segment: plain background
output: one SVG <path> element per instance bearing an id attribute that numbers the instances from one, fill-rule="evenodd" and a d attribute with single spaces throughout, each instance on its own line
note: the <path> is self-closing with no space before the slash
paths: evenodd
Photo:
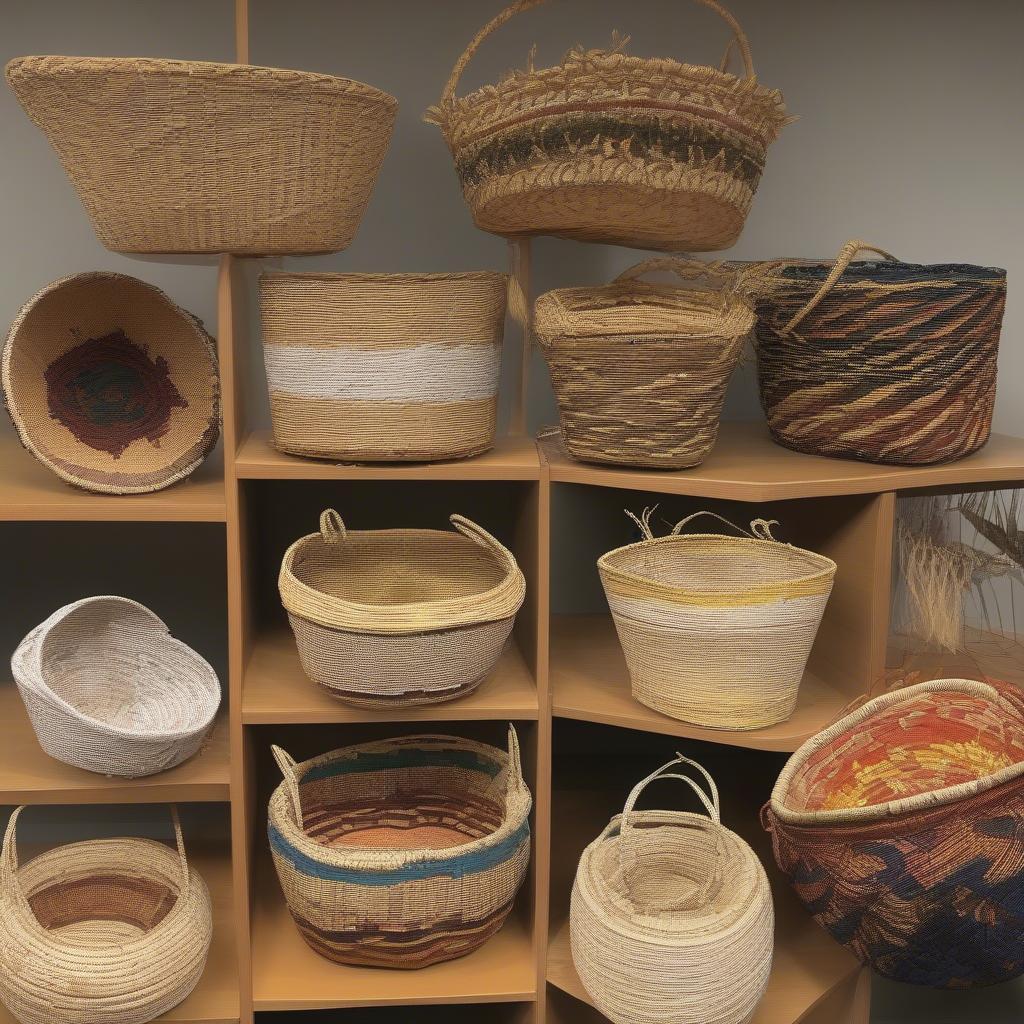
<path id="1" fill-rule="evenodd" d="M 1024 317 L 1015 284 L 1024 261 L 1024 204 L 1021 199 L 1024 6 L 1013 0 L 869 0 L 846 4 L 816 0 L 732 0 L 730 5 L 749 35 L 759 79 L 783 91 L 789 110 L 800 117 L 774 145 L 743 236 L 730 257 L 832 256 L 849 237 L 865 238 L 908 260 L 971 262 L 1008 268 L 1010 283 L 1002 346 L 996 430 L 1024 434 L 1024 347 L 1019 343 Z M 472 35 L 500 6 L 500 0 L 251 0 L 251 61 L 342 75 L 381 87 L 398 97 L 400 109 L 392 145 L 358 235 L 348 251 L 333 257 L 283 261 L 290 268 L 374 271 L 505 269 L 506 243 L 474 229 L 439 131 L 421 120 L 424 110 L 438 98 L 452 65 Z M 38 288 L 67 273 L 106 268 L 133 274 L 163 287 L 175 301 L 214 326 L 216 272 L 212 261 L 177 262 L 120 257 L 101 248 L 51 148 L 4 87 L 0 92 L 0 225 L 5 255 L 0 282 L 0 321 L 7 323 Z M 0 0 L 0 57 L 28 54 L 137 55 L 219 60 L 233 59 L 232 0 Z M 631 35 L 630 52 L 716 63 L 728 36 L 709 10 L 677 0 L 555 0 L 513 21 L 486 43 L 465 76 L 466 90 L 523 65 L 535 41 L 538 65 L 555 61 L 572 45 L 606 46 L 615 28 Z M 874 1004 L 876 1021 L 1018 1021 L 1024 1008 L 1024 988 L 1016 985 L 979 993 L 929 993 L 878 982 Z M 544 238 L 534 244 L 535 288 L 603 282 L 643 254 Z M 120 558 L 118 529 L 66 528 L 50 537 L 86 573 Z M 191 624 L 183 610 L 181 630 L 215 660 L 222 660 L 208 616 L 221 613 L 223 596 L 214 572 Z M 5 601 L 5 641 L 40 621 L 20 600 L 17 574 L 0 589 Z M 752 365 L 740 370 L 729 392 L 727 417 L 759 417 Z M 531 390 L 531 428 L 554 422 L 554 405 L 542 364 L 537 360 Z M 165 565 L 166 604 L 180 607 L 188 576 Z M 3 528 L 5 555 L 24 549 L 25 532 Z M 265 408 L 257 364 L 254 393 Z M 505 358 L 511 368 L 517 353 L 510 343 Z M 32 573 L 32 560 L 23 559 L 24 581 Z"/>

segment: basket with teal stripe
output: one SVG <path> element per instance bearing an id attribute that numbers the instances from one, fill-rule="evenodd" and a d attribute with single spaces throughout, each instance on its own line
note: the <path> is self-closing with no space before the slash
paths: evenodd
<path id="1" fill-rule="evenodd" d="M 431 735 L 407 736 L 338 749 L 298 764 L 276 745 L 272 750 L 285 778 L 269 799 L 268 828 L 272 856 L 289 910 L 305 940 L 317 952 L 336 963 L 413 969 L 466 955 L 476 949 L 503 926 L 529 862 L 531 794 L 522 777 L 517 735 L 510 725 L 508 751 L 463 738 Z"/>

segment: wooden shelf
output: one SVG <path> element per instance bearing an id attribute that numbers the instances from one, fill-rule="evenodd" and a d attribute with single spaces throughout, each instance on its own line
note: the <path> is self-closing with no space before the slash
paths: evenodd
<path id="1" fill-rule="evenodd" d="M 67 765 L 50 757 L 39 745 L 15 684 L 0 685 L 0 719 L 4 724 L 4 741 L 0 746 L 0 804 L 139 803 L 152 802 L 229 801 L 229 772 L 228 731 L 225 711 L 221 712 L 203 749 L 188 761 L 168 771 L 137 779 L 112 778 Z"/>
<path id="2" fill-rule="evenodd" d="M 21 446 L 13 433 L 0 433 L 0 521 L 55 521 L 224 522 L 226 515 L 225 491 L 222 471 L 217 457 L 209 459 L 192 476 L 170 487 L 149 494 L 120 496 L 95 494 L 70 486 L 40 463 Z"/>
<path id="3" fill-rule="evenodd" d="M 1002 483 L 1024 479 L 1024 439 L 995 434 L 983 450 L 960 461 L 941 465 L 916 467 L 887 466 L 806 455 L 781 447 L 772 441 L 766 427 L 761 421 L 723 422 L 715 448 L 704 465 L 681 471 L 643 470 L 586 464 L 570 458 L 557 435 L 539 441 L 553 481 L 732 500 L 759 501 L 880 492 L 928 487 Z"/>
<path id="4" fill-rule="evenodd" d="M 540 476 L 540 461 L 534 441 L 526 437 L 506 437 L 498 439 L 494 448 L 479 456 L 460 460 L 414 463 L 341 463 L 295 456 L 280 452 L 275 448 L 266 432 L 253 432 L 243 440 L 236 458 L 236 472 L 241 479 L 309 480 L 537 480 Z"/>
<path id="5" fill-rule="evenodd" d="M 788 721 L 761 730 L 735 731 L 702 728 L 661 715 L 633 699 L 625 659 L 610 615 L 587 616 L 563 615 L 552 618 L 551 637 L 551 671 L 552 709 L 556 716 L 754 749 L 777 751 L 792 751 L 835 718 L 852 699 L 809 672 L 803 678 L 797 710 Z"/>
<path id="6" fill-rule="evenodd" d="M 470 695 L 448 702 L 420 707 L 377 709 L 353 707 L 334 698 L 307 677 L 301 666 L 292 633 L 286 626 L 258 634 L 244 677 L 242 703 L 242 719 L 247 724 L 290 724 L 388 721 L 399 722 L 439 720 L 444 721 L 482 720 L 536 720 L 538 716 L 538 696 L 533 678 L 514 639 L 510 640 L 494 672 Z"/>

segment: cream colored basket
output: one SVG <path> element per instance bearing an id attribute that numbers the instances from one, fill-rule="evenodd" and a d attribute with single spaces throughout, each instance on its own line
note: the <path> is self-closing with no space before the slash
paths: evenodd
<path id="1" fill-rule="evenodd" d="M 578 976 L 598 1009 L 615 1024 L 740 1024 L 749 1020 L 762 997 L 770 974 L 774 942 L 774 912 L 766 871 L 748 844 L 720 823 L 718 792 L 710 775 L 697 763 L 680 755 L 641 781 L 630 794 L 623 811 L 583 852 L 574 882 L 570 915 L 571 952 Z M 665 778 L 681 780 L 694 790 L 709 816 L 665 810 L 634 811 L 639 794 L 653 781 Z M 686 764 L 698 771 L 708 786 L 707 794 L 695 780 L 673 768 Z"/>
<path id="2" fill-rule="evenodd" d="M 739 538 L 712 534 L 679 535 L 697 516 L 710 515 L 737 530 L 734 525 L 711 512 L 698 512 L 678 523 L 670 536 L 654 539 L 646 511 L 642 519 L 633 516 L 647 539 L 609 552 L 598 560 L 599 571 L 631 676 L 633 696 L 641 703 L 671 717 L 706 727 L 736 730 L 757 729 L 788 719 L 796 706 L 799 685 L 833 584 L 836 564 L 822 555 L 775 541 L 766 520 L 754 520 L 749 536 Z"/>
<path id="3" fill-rule="evenodd" d="M 4 836 L 0 878 L 0 1000 L 21 1024 L 145 1024 L 177 1005 L 191 993 L 202 976 L 212 936 L 211 901 L 205 881 L 188 865 L 176 811 L 172 807 L 177 849 L 143 838 L 116 838 L 73 843 L 42 853 L 19 868 L 16 851 L 16 823 L 23 808 L 14 810 Z"/>
<path id="4" fill-rule="evenodd" d="M 16 683 L 42 749 L 59 761 L 95 772 L 122 777 L 145 776 L 171 768 L 195 754 L 201 747 L 218 708 L 221 696 L 219 681 L 212 667 L 195 651 L 170 635 L 167 627 L 153 612 L 134 601 L 114 595 L 83 599 L 60 608 L 27 635 L 15 651 L 11 664 Z"/>
<path id="5" fill-rule="evenodd" d="M 457 514 L 449 518 L 457 533 L 419 529 L 347 531 L 337 511 L 327 510 L 321 515 L 320 532 L 300 538 L 285 553 L 279 578 L 281 599 L 290 619 L 304 671 L 333 695 L 355 705 L 380 707 L 437 703 L 471 692 L 490 672 L 500 656 L 525 595 L 525 581 L 512 553 L 482 528 Z"/>

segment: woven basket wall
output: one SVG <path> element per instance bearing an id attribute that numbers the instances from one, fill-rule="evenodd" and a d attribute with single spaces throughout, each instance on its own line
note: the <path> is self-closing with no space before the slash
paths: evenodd
<path id="1" fill-rule="evenodd" d="M 494 445 L 500 363 L 507 292 L 507 275 L 485 272 L 434 274 L 274 274 L 261 276 L 260 289 L 265 362 L 275 446 L 293 454 L 339 460 L 407 461 L 458 458 L 478 454 Z"/>
<path id="2" fill-rule="evenodd" d="M 304 939 L 318 954 L 341 964 L 414 969 L 463 956 L 478 948 L 503 925 L 523 880 L 530 855 L 530 793 L 522 778 L 516 734 L 510 727 L 509 752 L 470 740 L 445 736 L 410 736 L 345 748 L 296 764 L 282 749 L 273 748 L 285 778 L 270 798 L 268 828 L 275 866 L 289 909 Z"/>
<path id="3" fill-rule="evenodd" d="M 1014 685 L 945 678 L 879 696 L 804 743 L 784 767 L 763 814 L 772 836 L 776 860 L 817 922 L 885 978 L 937 988 L 964 988 L 999 983 L 1024 974 L 1024 849 L 1019 838 L 1024 821 L 1024 699 Z"/>
<path id="4" fill-rule="evenodd" d="M 203 974 L 212 935 L 211 902 L 205 882 L 187 863 L 180 827 L 174 813 L 177 850 L 147 839 L 119 838 L 73 843 L 42 853 L 19 868 L 16 851 L 16 824 L 23 807 L 13 812 L 4 839 L 0 879 L 0 999 L 19 1024 L 145 1024 L 179 1004 L 191 993 Z"/>
<path id="5" fill-rule="evenodd" d="M 335 696 L 357 706 L 386 707 L 435 703 L 461 696 L 475 689 L 497 664 L 525 595 L 525 580 L 511 552 L 483 529 L 460 516 L 449 517 L 456 532 L 411 529 L 349 532 L 334 509 L 322 514 L 320 532 L 300 538 L 285 553 L 279 577 L 280 594 L 294 633 L 305 673 Z"/>
<path id="6" fill-rule="evenodd" d="M 765 520 L 754 520 L 747 538 L 710 534 L 678 535 L 691 519 L 712 513 L 697 513 L 678 524 L 671 535 L 654 539 L 646 513 L 641 523 L 647 540 L 610 551 L 598 560 L 598 568 L 630 674 L 633 696 L 641 703 L 670 717 L 705 727 L 736 730 L 757 729 L 788 719 L 794 710 L 802 677 L 833 583 L 836 564 L 822 555 L 775 541 Z"/>
<path id="7" fill-rule="evenodd" d="M 377 89 L 351 80 L 296 71 L 206 62 L 128 58 L 34 56 L 14 59 L 7 65 L 7 79 L 25 110 L 53 145 L 104 246 L 118 252 L 274 254 L 332 252 L 348 247 L 360 222 L 388 146 L 397 111 L 397 100 Z"/>
<path id="8" fill-rule="evenodd" d="M 558 402 L 564 446 L 574 457 L 589 462 L 672 469 L 700 465 L 714 447 L 725 392 L 755 318 L 746 302 L 727 291 L 704 291 L 636 281 L 634 277 L 649 270 L 670 269 L 684 278 L 722 275 L 716 266 L 660 258 L 642 262 L 605 287 L 560 289 L 540 296 L 535 305 L 534 330 L 546 361 Z"/>
<path id="9" fill-rule="evenodd" d="M 787 447 L 812 454 L 896 464 L 926 464 L 956 460 L 982 448 L 990 435 L 996 387 L 998 349 L 1006 294 L 1005 270 L 953 264 L 926 266 L 889 261 L 849 262 L 866 245 L 854 241 L 845 246 L 837 263 L 787 263 L 774 266 L 758 284 L 756 344 L 761 400 L 774 439 Z"/>
<path id="10" fill-rule="evenodd" d="M 637 784 L 622 811 L 582 853 L 573 887 L 570 914 L 571 950 L 577 973 L 595 1005 L 609 1020 L 622 1024 L 742 1024 L 750 1019 L 762 996 L 770 974 L 774 943 L 774 914 L 770 889 L 763 866 L 747 843 L 720 823 L 718 795 L 711 777 L 696 763 L 680 756 Z M 635 800 L 648 784 L 663 777 L 685 781 L 698 794 L 709 816 L 677 811 L 634 811 Z M 676 766 L 691 765 L 703 775 L 709 794 Z"/>
<path id="11" fill-rule="evenodd" d="M 671 251 L 728 249 L 739 236 L 761 176 L 768 148 L 788 121 L 780 93 L 757 84 L 747 40 L 736 20 L 713 0 L 699 0 L 726 20 L 744 63 L 743 78 L 713 67 L 660 58 L 644 59 L 613 51 L 575 49 L 553 68 L 522 70 L 460 98 L 454 95 L 463 71 L 485 38 L 519 12 L 538 5 L 543 0 L 517 0 L 486 25 L 471 42 L 455 66 L 439 104 L 428 111 L 427 120 L 439 126 L 451 150 L 465 199 L 479 228 L 503 235 L 542 234 Z"/>
<path id="12" fill-rule="evenodd" d="M 36 735 L 45 753 L 67 764 L 105 775 L 132 778 L 167 770 L 194 755 L 203 744 L 221 701 L 220 685 L 214 670 L 198 653 L 171 636 L 166 625 L 146 607 L 122 597 L 102 596 L 76 601 L 57 610 L 24 638 L 11 659 L 12 672 Z"/>

